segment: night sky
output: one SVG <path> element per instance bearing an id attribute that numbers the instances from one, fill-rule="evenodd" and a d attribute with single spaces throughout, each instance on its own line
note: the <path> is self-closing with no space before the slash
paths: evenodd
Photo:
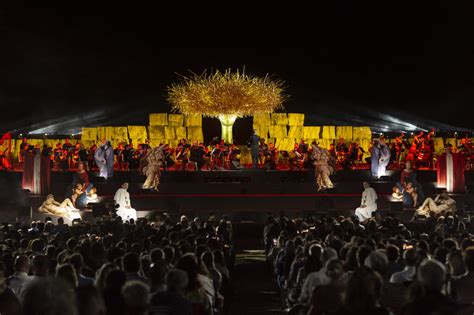
<path id="1" fill-rule="evenodd" d="M 397 6 L 359 7 L 340 1 L 332 7 L 318 5 L 313 8 L 271 4 L 272 8 L 256 8 L 232 1 L 220 8 L 192 8 L 182 3 L 179 8 L 150 7 L 102 8 L 81 6 L 70 8 L 49 8 L 12 6 L 2 10 L 0 64 L 3 82 L 0 86 L 0 132 L 11 130 L 37 130 L 52 123 L 60 128 L 89 125 L 147 124 L 149 112 L 165 112 L 171 110 L 166 101 L 166 87 L 178 78 L 176 73 L 187 74 L 188 70 L 199 73 L 206 69 L 244 68 L 248 74 L 269 75 L 285 81 L 290 99 L 285 105 L 286 112 L 305 112 L 307 124 L 367 124 L 380 127 L 401 128 L 386 123 L 397 119 L 418 127 L 459 128 L 473 129 L 473 115 L 468 112 L 474 102 L 474 32 L 473 6 L 471 1 L 438 3 L 414 7 L 413 2 L 396 2 Z"/>

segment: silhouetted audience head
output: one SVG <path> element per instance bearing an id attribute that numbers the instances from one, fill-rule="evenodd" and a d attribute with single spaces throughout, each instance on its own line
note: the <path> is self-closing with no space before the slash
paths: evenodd
<path id="1" fill-rule="evenodd" d="M 76 305 L 76 297 L 74 291 L 70 289 L 70 285 L 65 282 L 64 280 L 57 278 L 44 277 L 35 279 L 31 284 L 26 287 L 22 301 L 23 310 L 24 314 L 47 315 L 60 315 L 69 314 L 74 315 L 79 314 Z"/>

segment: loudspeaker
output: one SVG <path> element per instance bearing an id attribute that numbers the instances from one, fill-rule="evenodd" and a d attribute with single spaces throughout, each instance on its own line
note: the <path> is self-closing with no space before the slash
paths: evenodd
<path id="1" fill-rule="evenodd" d="M 239 161 L 231 161 L 231 169 L 234 170 L 241 170 L 242 168 L 242 167 Z"/>
<path id="2" fill-rule="evenodd" d="M 403 202 L 397 201 L 391 201 L 390 204 L 390 211 L 403 211 Z"/>

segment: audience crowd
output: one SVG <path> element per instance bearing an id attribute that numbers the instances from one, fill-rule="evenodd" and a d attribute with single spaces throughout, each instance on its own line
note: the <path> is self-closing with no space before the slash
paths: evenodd
<path id="1" fill-rule="evenodd" d="M 40 314 L 57 315 L 72 314 L 228 314 L 232 302 L 233 234 L 231 223 L 224 216 L 219 221 L 214 215 L 205 220 L 198 218 L 190 220 L 184 215 L 174 224 L 165 213 L 152 222 L 144 220 L 122 222 L 119 218 L 105 218 L 93 223 L 81 222 L 68 226 L 61 218 L 55 226 L 48 218 L 43 222 L 33 222 L 29 226 L 17 224 L 3 224 L 0 233 L 0 314 Z"/>
<path id="2" fill-rule="evenodd" d="M 268 263 L 271 267 L 282 299 L 290 314 L 404 314 L 411 315 L 434 314 L 474 314 L 474 217 L 462 217 L 445 211 L 427 218 L 419 217 L 404 224 L 397 217 L 374 218 L 361 224 L 356 217 L 330 217 L 298 219 L 290 219 L 283 214 L 276 218 L 269 216 L 264 229 L 264 240 Z"/>

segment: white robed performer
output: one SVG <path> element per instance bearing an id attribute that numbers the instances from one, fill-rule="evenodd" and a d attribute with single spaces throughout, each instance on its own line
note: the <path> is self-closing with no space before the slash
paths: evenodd
<path id="1" fill-rule="evenodd" d="M 123 183 L 121 187 L 116 192 L 114 198 L 115 203 L 119 205 L 119 207 L 117 210 L 117 215 L 121 217 L 124 220 L 128 220 L 132 219 L 137 220 L 137 215 L 136 210 L 131 207 L 131 203 L 130 196 L 129 192 L 127 191 L 129 184 L 127 183 Z"/>
<path id="2" fill-rule="evenodd" d="M 335 171 L 328 163 L 331 158 L 329 151 L 326 149 L 319 147 L 317 143 L 314 142 L 311 144 L 312 148 L 312 153 L 311 157 L 313 161 L 313 165 L 315 166 L 315 173 L 317 189 L 319 191 L 325 189 L 330 189 L 334 187 L 334 186 L 329 176 Z"/>
<path id="3" fill-rule="evenodd" d="M 143 185 L 143 189 L 151 189 L 157 191 L 160 184 L 160 179 L 161 173 L 160 168 L 162 163 L 165 156 L 165 150 L 168 148 L 168 144 L 161 145 L 163 146 L 153 148 L 148 154 L 146 158 L 147 163 L 143 170 L 143 174 L 147 176 L 145 183 Z"/>
<path id="4" fill-rule="evenodd" d="M 371 158 L 371 172 L 372 176 L 378 178 L 385 175 L 386 169 L 389 163 L 391 154 L 390 155 L 390 150 L 385 143 L 383 137 L 378 140 L 374 140 L 374 143 L 372 147 Z"/>
<path id="5" fill-rule="evenodd" d="M 361 205 L 355 210 L 355 214 L 359 219 L 360 223 L 372 217 L 372 212 L 375 212 L 377 209 L 377 195 L 374 188 L 370 187 L 369 182 L 363 182 L 364 190 L 362 194 Z"/>
<path id="6" fill-rule="evenodd" d="M 111 142 L 103 138 L 102 143 L 95 153 L 94 156 L 95 161 L 100 170 L 100 176 L 106 179 L 113 176 L 114 168 L 114 157 L 113 148 Z"/>

